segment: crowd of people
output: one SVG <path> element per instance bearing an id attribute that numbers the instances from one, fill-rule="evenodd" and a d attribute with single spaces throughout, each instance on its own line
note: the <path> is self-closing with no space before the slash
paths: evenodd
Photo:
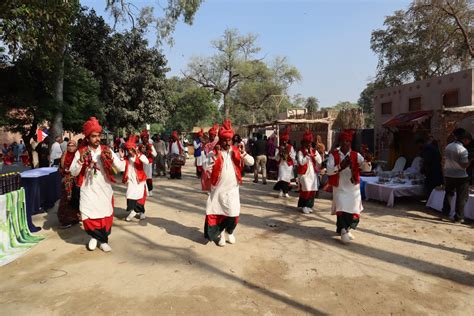
<path id="1" fill-rule="evenodd" d="M 230 120 L 226 119 L 220 127 L 217 123 L 206 133 L 201 129 L 195 136 L 193 143 L 196 174 L 201 183 L 201 189 L 209 195 L 205 208 L 204 236 L 219 246 L 236 243 L 235 231 L 240 215 L 240 189 L 245 172 L 253 172 L 255 184 L 261 175 L 262 184 L 267 184 L 267 170 L 276 169 L 276 183 L 274 187 L 280 198 L 287 199 L 292 188 L 300 195 L 296 207 L 307 215 L 313 212 L 318 192 L 323 186 L 330 186 L 332 193 L 332 214 L 336 216 L 336 231 L 343 243 L 349 243 L 355 238 L 353 232 L 358 225 L 363 208 L 360 187 L 361 172 L 369 156 L 366 145 L 360 154 L 352 148 L 354 131 L 344 130 L 339 134 L 338 145 L 328 153 L 320 138 L 307 129 L 300 140 L 290 139 L 290 127 L 283 130 L 277 140 L 274 134 L 269 139 L 258 133 L 255 138 L 245 139 L 234 133 Z M 101 142 L 102 128 L 97 119 L 91 117 L 83 126 L 84 139 L 78 142 L 57 137 L 49 150 L 48 138 L 36 146 L 40 166 L 58 166 L 62 177 L 63 189 L 58 211 L 58 218 L 62 228 L 68 228 L 82 221 L 84 230 L 90 237 L 87 247 L 91 251 L 98 247 L 105 252 L 110 252 L 109 237 L 113 223 L 114 197 L 112 185 L 118 174 L 122 175 L 121 182 L 126 185 L 127 212 L 126 221 L 146 219 L 145 206 L 148 197 L 153 195 L 153 177 L 169 175 L 169 179 L 182 179 L 182 168 L 187 158 L 186 144 L 175 130 L 165 140 L 158 134 L 151 136 L 145 129 L 138 135 L 131 134 L 126 138 L 118 138 L 109 146 Z M 427 174 L 425 185 L 431 189 L 444 183 L 446 195 L 443 211 L 448 216 L 450 209 L 449 200 L 456 192 L 456 212 L 452 220 L 457 222 L 463 218 L 463 211 L 469 192 L 469 177 L 466 170 L 474 160 L 466 148 L 472 141 L 471 135 L 463 129 L 456 129 L 453 134 L 455 138 L 445 149 L 446 161 L 444 170 L 434 171 L 442 163 L 439 151 L 432 140 L 419 144 L 422 161 L 420 172 Z M 4 146 L 3 155 L 15 155 L 14 146 Z"/>

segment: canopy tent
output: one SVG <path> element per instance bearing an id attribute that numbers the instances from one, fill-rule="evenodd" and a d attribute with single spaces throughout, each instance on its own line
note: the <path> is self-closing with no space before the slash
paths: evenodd
<path id="1" fill-rule="evenodd" d="M 382 124 L 382 126 L 389 128 L 396 128 L 404 126 L 411 126 L 417 124 L 421 124 L 433 115 L 433 111 L 417 111 L 415 112 L 401 113 L 395 116 Z"/>

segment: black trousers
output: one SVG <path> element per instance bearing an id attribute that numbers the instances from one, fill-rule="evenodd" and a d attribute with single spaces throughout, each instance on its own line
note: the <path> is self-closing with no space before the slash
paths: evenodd
<path id="1" fill-rule="evenodd" d="M 138 203 L 138 200 L 135 200 L 127 199 L 127 211 L 129 212 L 133 210 L 134 210 L 139 213 L 145 213 L 145 208 L 143 204 Z"/>
<path id="2" fill-rule="evenodd" d="M 456 192 L 455 215 L 455 219 L 463 219 L 464 215 L 464 209 L 469 197 L 469 178 L 453 178 L 445 177 L 445 197 L 443 203 L 443 213 L 448 216 L 449 216 L 451 209 L 450 202 Z"/>

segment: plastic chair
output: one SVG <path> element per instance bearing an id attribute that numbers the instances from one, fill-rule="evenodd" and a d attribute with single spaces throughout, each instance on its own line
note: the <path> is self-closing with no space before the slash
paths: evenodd
<path id="1" fill-rule="evenodd" d="M 401 172 L 404 170 L 406 163 L 406 158 L 404 157 L 399 157 L 396 161 L 394 167 L 391 171 L 392 173 L 396 173 Z"/>

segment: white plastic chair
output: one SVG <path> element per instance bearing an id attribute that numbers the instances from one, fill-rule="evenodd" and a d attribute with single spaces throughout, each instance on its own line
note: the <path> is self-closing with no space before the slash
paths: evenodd
<path id="1" fill-rule="evenodd" d="M 404 170 L 406 163 L 406 158 L 404 157 L 399 157 L 396 161 L 394 167 L 391 172 L 394 173 L 402 172 Z"/>
<path id="2" fill-rule="evenodd" d="M 413 173 L 419 173 L 421 172 L 422 162 L 422 158 L 420 156 L 416 156 L 418 157 L 415 157 L 411 165 L 407 170 L 413 171 L 411 172 Z"/>

